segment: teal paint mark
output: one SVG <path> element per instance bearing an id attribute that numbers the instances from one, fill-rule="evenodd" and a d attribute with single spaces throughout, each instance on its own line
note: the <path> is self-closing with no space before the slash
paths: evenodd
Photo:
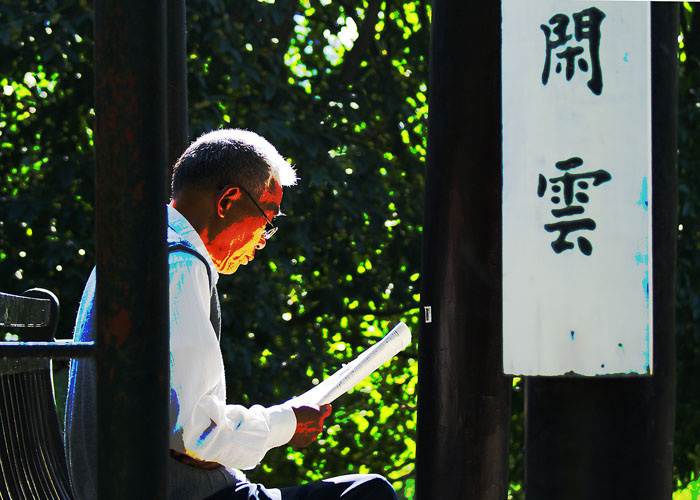
<path id="1" fill-rule="evenodd" d="M 645 344 L 646 348 L 644 349 L 642 353 L 644 364 L 646 367 L 648 375 L 651 373 L 650 356 L 649 348 L 650 342 L 650 326 L 649 321 L 647 321 L 646 330 L 645 340 L 646 340 Z M 647 311 L 649 311 L 649 299 L 650 295 L 648 269 L 645 273 L 645 276 L 642 282 L 645 294 L 645 299 Z"/>
<path id="2" fill-rule="evenodd" d="M 629 62 L 629 54 L 630 53 L 626 52 L 623 58 L 623 59 L 625 62 Z"/>
<path id="3" fill-rule="evenodd" d="M 636 253 L 635 258 L 637 264 L 645 264 L 647 268 L 644 273 L 642 281 L 642 285 L 645 301 L 647 311 L 649 311 L 650 299 L 649 272 L 648 267 L 649 259 L 648 254 Z M 641 206 L 645 212 L 649 212 L 649 196 L 648 181 L 647 177 L 643 177 L 639 200 L 636 205 Z M 649 350 L 650 340 L 650 325 L 647 320 L 646 331 L 646 347 L 642 352 L 642 356 L 647 375 L 651 373 L 650 354 Z"/>
<path id="4" fill-rule="evenodd" d="M 649 287 L 648 270 L 644 272 L 644 277 L 642 281 L 643 290 L 645 295 L 645 299 L 647 308 L 648 311 L 649 305 L 649 294 L 650 292 Z"/>
<path id="5" fill-rule="evenodd" d="M 642 181 L 642 188 L 640 194 L 640 198 L 637 205 L 642 207 L 645 212 L 647 212 L 649 207 L 648 190 L 647 179 L 645 176 Z"/>
<path id="6" fill-rule="evenodd" d="M 642 354 L 644 359 L 644 363 L 646 367 L 647 374 L 651 374 L 650 356 L 649 349 L 648 350 L 650 335 L 649 324 L 647 324 L 646 331 L 646 344 L 647 348 L 644 350 Z"/>
<path id="7" fill-rule="evenodd" d="M 634 256 L 635 262 L 635 263 L 639 265 L 640 264 L 648 265 L 648 254 L 643 254 L 639 252 Z"/>
<path id="8" fill-rule="evenodd" d="M 573 331 L 570 332 L 571 340 L 574 341 L 575 339 L 575 332 Z"/>

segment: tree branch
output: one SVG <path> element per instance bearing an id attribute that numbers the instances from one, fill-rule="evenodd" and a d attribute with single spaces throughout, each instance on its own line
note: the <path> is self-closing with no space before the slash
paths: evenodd
<path id="1" fill-rule="evenodd" d="M 378 14 L 380 10 L 382 0 L 370 0 L 369 6 L 365 13 L 364 20 L 358 32 L 358 37 L 350 51 L 345 54 L 343 65 L 343 70 L 341 76 L 341 81 L 346 85 L 353 81 L 363 57 L 374 39 L 375 28 Z"/>
<path id="2" fill-rule="evenodd" d="M 294 316 L 290 321 L 286 322 L 288 326 L 296 326 L 313 321 L 313 319 L 323 314 L 331 313 L 338 316 L 362 316 L 370 314 L 380 318 L 398 315 L 398 314 L 407 313 L 411 308 L 399 308 L 384 310 L 374 310 L 367 308 L 362 309 L 358 308 L 350 310 L 330 311 L 320 306 L 322 305 L 317 305 L 298 316 Z"/>
<path id="3" fill-rule="evenodd" d="M 290 2 L 287 7 L 285 16 L 283 16 L 284 21 L 274 26 L 271 31 L 271 38 L 277 38 L 279 41 L 278 46 L 283 48 L 285 51 L 288 46 L 294 29 L 294 21 L 295 5 Z"/>
<path id="4" fill-rule="evenodd" d="M 694 10 L 691 14 L 692 18 L 691 19 L 689 30 L 686 30 L 685 46 L 687 56 L 694 61 L 700 61 L 700 15 Z"/>

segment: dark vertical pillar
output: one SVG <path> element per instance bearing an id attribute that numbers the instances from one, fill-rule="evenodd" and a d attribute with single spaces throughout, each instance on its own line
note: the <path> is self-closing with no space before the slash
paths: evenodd
<path id="1" fill-rule="evenodd" d="M 616 500 L 620 498 L 633 498 L 637 500 L 662 500 L 671 498 L 673 489 L 672 474 L 675 407 L 675 352 L 674 329 L 677 180 L 676 166 L 678 5 L 652 2 L 652 144 L 653 295 L 654 374 L 649 377 L 574 379 L 560 378 L 528 378 L 526 385 L 526 499 L 531 500 Z"/>
<path id="2" fill-rule="evenodd" d="M 678 43 L 680 2 L 667 4 L 652 1 L 652 158 L 653 166 L 652 183 L 654 265 L 653 269 L 654 291 L 654 378 L 647 381 L 647 394 L 651 405 L 649 417 L 650 421 L 650 490 L 657 493 L 655 498 L 671 498 L 674 487 L 672 477 L 676 398 L 676 365 L 675 318 L 677 234 L 678 222 L 677 212 L 678 202 L 677 141 L 678 117 Z"/>
<path id="3" fill-rule="evenodd" d="M 418 500 L 464 499 L 501 500 L 507 497 L 509 427 L 511 378 L 502 374 L 501 211 L 501 173 L 502 153 L 500 76 L 501 18 L 499 1 L 471 2 L 436 0 L 433 4 L 430 58 L 430 103 L 422 275 L 422 306 L 431 308 L 431 323 L 423 318 L 419 347 L 418 437 L 416 471 L 416 492 Z"/>
<path id="4" fill-rule="evenodd" d="M 165 53 L 165 9 L 163 1 L 121 0 L 95 0 L 95 7 L 96 187 L 95 196 L 97 272 L 97 311 L 98 345 L 97 355 L 99 484 L 99 499 L 164 499 L 166 494 L 166 462 L 168 447 L 169 364 L 166 231 L 166 204 Z"/>
<path id="5" fill-rule="evenodd" d="M 189 141 L 188 136 L 187 73 L 186 30 L 186 9 L 185 0 L 167 0 L 167 107 L 168 145 L 167 162 L 169 169 L 167 178 L 169 182 L 172 166 L 188 145 Z"/>

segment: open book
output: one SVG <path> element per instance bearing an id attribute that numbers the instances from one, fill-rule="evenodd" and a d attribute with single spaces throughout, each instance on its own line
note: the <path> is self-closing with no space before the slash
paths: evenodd
<path id="1" fill-rule="evenodd" d="M 291 405 L 315 405 L 319 406 L 333 402 L 336 398 L 350 390 L 361 381 L 410 344 L 411 334 L 405 323 L 399 322 L 386 336 L 361 353 L 358 357 L 338 370 L 332 375 L 308 391 L 288 401 Z"/>

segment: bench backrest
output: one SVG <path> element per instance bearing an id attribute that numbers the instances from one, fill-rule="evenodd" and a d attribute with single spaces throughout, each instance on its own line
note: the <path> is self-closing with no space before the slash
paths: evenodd
<path id="1" fill-rule="evenodd" d="M 55 403 L 50 360 L 43 358 L 0 358 L 0 498 L 28 500 L 74 499 L 70 486 L 61 429 Z M 17 335 L 19 341 L 53 341 L 58 318 L 59 306 L 58 300 L 51 292 L 41 289 L 32 289 L 19 296 L 0 293 L 0 341 L 16 340 L 5 334 Z"/>

